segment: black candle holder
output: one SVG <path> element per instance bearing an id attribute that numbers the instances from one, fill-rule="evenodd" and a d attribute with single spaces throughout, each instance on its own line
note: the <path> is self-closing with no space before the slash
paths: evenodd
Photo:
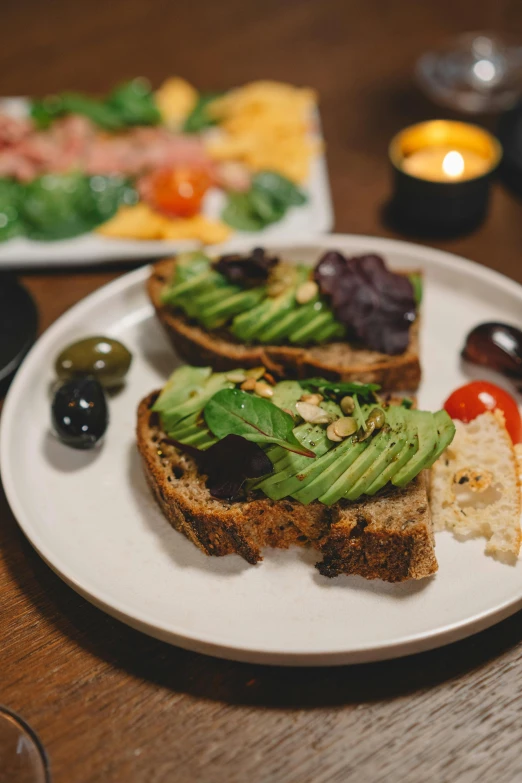
<path id="1" fill-rule="evenodd" d="M 502 156 L 502 149 L 497 139 L 480 127 L 465 123 L 441 120 L 434 120 L 411 126 L 398 133 L 391 141 L 389 151 L 393 177 L 393 195 L 388 207 L 388 216 L 392 223 L 402 231 L 418 235 L 453 236 L 465 234 L 479 226 L 486 216 L 489 199 L 490 182 L 500 163 Z M 478 176 L 467 179 L 440 181 L 425 179 L 407 173 L 403 167 L 403 162 L 410 154 L 430 146 L 446 146 L 458 150 L 470 150 L 477 153 L 487 161 L 487 170 Z"/>

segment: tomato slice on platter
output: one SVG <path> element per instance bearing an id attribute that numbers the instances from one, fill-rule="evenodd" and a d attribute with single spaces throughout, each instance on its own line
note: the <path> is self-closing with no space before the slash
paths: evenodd
<path id="1" fill-rule="evenodd" d="M 177 217 L 192 217 L 200 212 L 204 195 L 214 182 L 205 170 L 180 167 L 173 169 L 162 169 L 150 175 L 150 202 L 160 211 L 170 216 Z"/>
<path id="2" fill-rule="evenodd" d="M 520 443 L 522 439 L 522 422 L 520 412 L 516 401 L 508 392 L 492 383 L 484 381 L 473 381 L 455 390 L 448 398 L 443 407 L 451 417 L 468 423 L 482 413 L 498 409 L 502 411 L 505 417 L 507 429 L 514 443 Z"/>

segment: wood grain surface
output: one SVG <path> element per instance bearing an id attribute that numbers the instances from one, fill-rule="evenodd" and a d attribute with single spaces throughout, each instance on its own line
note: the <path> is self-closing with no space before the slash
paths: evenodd
<path id="1" fill-rule="evenodd" d="M 388 663 L 330 669 L 290 670 L 231 663 L 189 653 L 148 638 L 107 617 L 67 588 L 31 549 L 0 496 L 0 701 L 22 714 L 40 734 L 49 752 L 55 783 L 174 783 L 187 781 L 248 783 L 421 783 L 512 783 L 522 780 L 522 760 L 518 744 L 522 735 L 522 614 L 518 614 L 486 632 L 440 650 Z M 412 121 L 447 115 L 420 95 L 411 78 L 415 60 L 424 50 L 470 28 L 522 34 L 522 3 L 497 0 L 359 0 L 193 0 L 189 3 L 160 0 L 93 0 L 83 3 L 2 0 L 0 20 L 0 95 L 39 94 L 70 88 L 99 91 L 135 74 L 148 75 L 156 86 L 168 74 L 179 73 L 203 88 L 223 88 L 255 78 L 273 78 L 311 85 L 319 90 L 338 231 L 395 236 L 382 222 L 382 210 L 390 191 L 386 150 L 391 134 Z M 467 238 L 437 244 L 522 281 L 522 204 L 497 185 L 494 189 L 490 215 L 482 228 Z M 124 271 L 115 266 L 97 270 L 34 272 L 23 275 L 40 308 L 42 330 L 79 299 Z"/>

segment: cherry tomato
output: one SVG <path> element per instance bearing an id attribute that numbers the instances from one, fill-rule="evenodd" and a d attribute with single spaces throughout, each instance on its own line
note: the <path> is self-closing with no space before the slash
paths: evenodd
<path id="1" fill-rule="evenodd" d="M 444 405 L 445 410 L 452 418 L 467 422 L 472 420 L 482 413 L 498 409 L 502 411 L 505 417 L 507 429 L 514 443 L 522 442 L 522 422 L 517 403 L 510 394 L 494 384 L 484 381 L 473 381 L 457 389 L 449 396 Z"/>
<path id="2" fill-rule="evenodd" d="M 192 217 L 200 212 L 203 196 L 212 184 L 212 179 L 205 171 L 198 169 L 180 168 L 165 170 L 160 170 L 152 174 L 150 182 L 151 200 L 158 210 L 175 217 Z"/>

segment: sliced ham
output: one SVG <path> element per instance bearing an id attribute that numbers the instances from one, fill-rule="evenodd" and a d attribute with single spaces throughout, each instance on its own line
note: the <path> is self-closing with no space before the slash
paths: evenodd
<path id="1" fill-rule="evenodd" d="M 26 181 L 47 173 L 56 173 L 77 169 L 91 175 L 100 174 L 125 174 L 131 176 L 138 176 L 154 169 L 184 166 L 203 169 L 213 176 L 215 168 L 200 139 L 193 136 L 173 133 L 162 127 L 136 127 L 119 134 L 110 134 L 100 131 L 85 117 L 72 115 L 56 120 L 48 130 L 36 131 L 28 121 L 20 121 L 0 115 L 0 176 L 7 176 Z"/>
<path id="2" fill-rule="evenodd" d="M 0 150 L 10 147 L 16 144 L 27 136 L 32 132 L 32 124 L 30 119 L 26 118 L 16 118 L 6 115 L 0 115 Z"/>

